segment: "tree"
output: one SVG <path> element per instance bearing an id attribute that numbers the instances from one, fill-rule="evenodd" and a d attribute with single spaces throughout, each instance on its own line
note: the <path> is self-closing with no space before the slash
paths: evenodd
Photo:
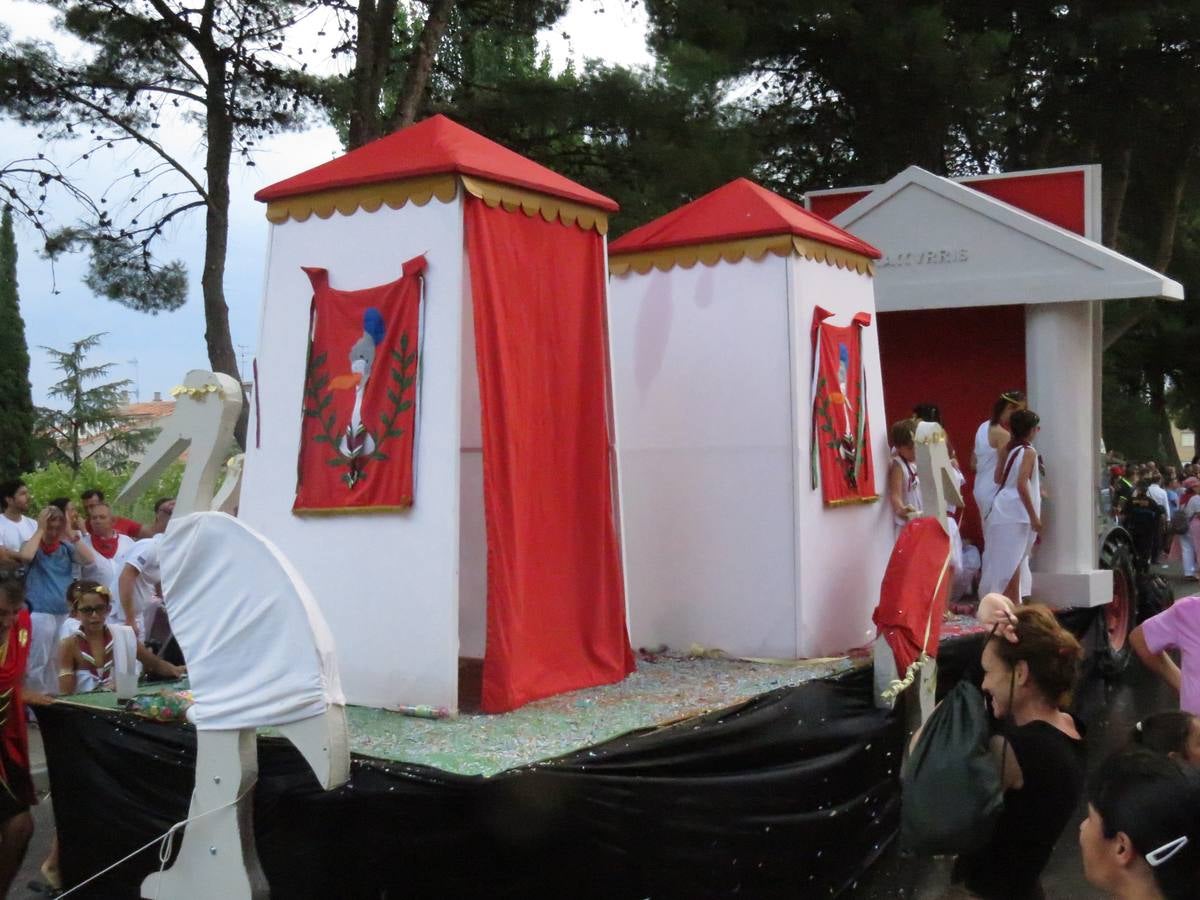
<path id="1" fill-rule="evenodd" d="M 758 159 L 755 122 L 723 104 L 723 95 L 707 69 L 664 64 L 649 72 L 591 63 L 554 74 L 548 56 L 538 51 L 537 32 L 563 14 L 567 5 L 559 0 L 460 0 L 452 8 L 435 54 L 427 92 L 419 104 L 419 114 L 444 113 L 498 142 L 617 200 L 623 209 L 613 228 L 623 230 L 639 225 L 739 175 L 747 174 Z M 330 116 L 349 149 L 399 123 L 394 112 L 414 99 L 409 90 L 413 51 L 405 49 L 416 39 L 409 6 L 400 5 L 396 11 L 395 44 L 389 54 L 377 47 L 370 49 L 360 22 L 357 59 L 391 60 L 391 65 L 368 66 L 374 79 L 366 93 L 355 92 L 331 92 Z M 384 4 L 371 8 L 383 16 Z M 420 34 L 429 35 L 428 18 Z"/>
<path id="2" fill-rule="evenodd" d="M 333 79 L 326 83 L 325 100 L 332 121 L 340 130 L 348 151 L 415 122 L 434 107 L 430 95 L 444 94 L 448 83 L 460 83 L 463 44 L 478 40 L 499 43 L 526 40 L 533 42 L 538 31 L 557 20 L 567 10 L 568 0 L 424 0 L 402 3 L 397 0 L 361 0 L 351 9 L 341 0 L 322 0 L 343 15 L 341 26 L 345 38 L 335 52 L 353 54 L 353 68 L 349 79 Z M 456 57 L 447 64 L 446 56 Z"/>
<path id="3" fill-rule="evenodd" d="M 96 214 L 59 233 L 45 232 L 50 254 L 86 245 L 92 253 L 87 285 L 102 296 L 148 312 L 177 308 L 185 300 L 186 278 L 182 264 L 156 262 L 153 247 L 171 221 L 196 209 L 205 211 L 205 240 L 202 285 L 208 357 L 213 369 L 240 379 L 229 327 L 224 282 L 229 226 L 229 175 L 235 154 L 251 165 L 250 154 L 264 136 L 300 125 L 316 83 L 284 53 L 284 36 L 309 7 L 283 0 L 202 0 L 194 5 L 179 0 L 43 0 L 62 14 L 60 27 L 91 50 L 91 57 L 78 62 L 63 60 L 51 45 L 41 42 L 0 44 L 0 106 L 22 122 L 40 127 L 41 136 L 54 141 L 84 141 L 82 157 L 118 147 L 136 148 L 147 161 L 131 168 L 127 197 L 120 194 L 122 178 L 99 198 L 87 198 Z M 197 168 L 170 151 L 160 137 L 160 126 L 167 119 L 198 125 L 197 145 L 204 147 L 202 166 Z M 244 443 L 245 411 L 238 427 L 239 443 Z"/>
<path id="4" fill-rule="evenodd" d="M 0 479 L 15 478 L 33 465 L 33 427 L 34 417 L 29 372 L 30 361 L 19 303 L 17 276 L 17 254 L 11 210 L 5 209 L 0 219 Z"/>
<path id="5" fill-rule="evenodd" d="M 654 48 L 668 59 L 699 60 L 715 69 L 763 129 L 763 178 L 790 190 L 881 181 L 914 162 L 938 174 L 962 174 L 1086 163 L 1102 163 L 1104 180 L 1103 241 L 1160 271 L 1181 274 L 1198 268 L 1180 255 L 1200 248 L 1196 217 L 1200 99 L 1200 23 L 1194 0 L 1159 0 L 1136 4 L 1113 0 L 1028 3 L 1021 0 L 931 0 L 918 4 L 860 0 L 839 4 L 797 0 L 647 0 Z M 1200 392 L 1200 364 L 1191 362 L 1200 332 L 1200 303 L 1178 305 L 1133 300 L 1105 304 L 1105 435 L 1170 460 L 1169 395 L 1177 410 L 1190 409 L 1183 395 Z M 1151 415 L 1132 414 L 1140 403 Z"/>
<path id="6" fill-rule="evenodd" d="M 425 95 L 438 51 L 456 0 L 429 0 L 419 33 L 414 34 L 410 24 L 416 11 L 393 0 L 359 0 L 355 11 L 355 29 L 342 48 L 354 51 L 354 67 L 345 90 L 335 90 L 336 104 L 342 107 L 346 120 L 346 149 L 354 149 L 416 121 L 418 109 Z"/>
<path id="7" fill-rule="evenodd" d="M 127 456 L 142 449 L 154 434 L 154 429 L 137 428 L 130 417 L 120 412 L 130 380 L 104 381 L 113 364 L 87 365 L 87 354 L 100 344 L 103 334 L 94 334 L 73 342 L 69 351 L 43 347 L 63 377 L 49 389 L 49 396 L 65 401 L 66 409 L 39 408 L 35 431 L 44 441 L 44 463 L 60 462 L 77 473 L 85 459 L 92 459 L 104 465 L 114 465 L 124 461 Z"/>

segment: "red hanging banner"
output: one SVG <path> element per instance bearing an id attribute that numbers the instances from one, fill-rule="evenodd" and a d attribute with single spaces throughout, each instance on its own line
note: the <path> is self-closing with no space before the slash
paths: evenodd
<path id="1" fill-rule="evenodd" d="M 607 413 L 607 362 L 605 330 L 605 259 L 602 238 L 596 232 L 486 205 L 470 195 L 465 200 L 466 241 L 470 267 L 482 425 L 482 449 L 487 548 L 487 624 L 482 693 L 484 712 L 503 712 L 552 694 L 618 681 L 635 668 L 626 628 L 622 577 L 614 518 Z"/>
<path id="2" fill-rule="evenodd" d="M 309 352 L 304 392 L 303 418 L 294 513 L 316 513 L 399 510 L 412 506 L 414 441 L 417 418 L 417 385 L 421 288 L 426 259 L 422 255 L 404 263 L 402 278 L 376 287 L 354 291 L 334 290 L 324 268 L 305 268 L 313 287 Z"/>
<path id="3" fill-rule="evenodd" d="M 871 324 L 870 314 L 857 313 L 849 326 L 835 327 L 825 322 L 833 313 L 818 307 L 814 311 L 812 332 L 814 359 L 812 382 L 812 435 L 811 446 L 812 488 L 821 484 L 825 506 L 877 501 L 866 403 L 865 370 L 862 354 L 862 330 Z"/>

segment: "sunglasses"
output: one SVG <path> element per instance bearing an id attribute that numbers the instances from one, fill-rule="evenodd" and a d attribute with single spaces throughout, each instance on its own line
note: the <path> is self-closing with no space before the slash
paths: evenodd
<path id="1" fill-rule="evenodd" d="M 110 607 L 106 606 L 83 606 L 77 607 L 77 612 L 81 615 L 92 615 L 100 613 L 106 613 Z"/>

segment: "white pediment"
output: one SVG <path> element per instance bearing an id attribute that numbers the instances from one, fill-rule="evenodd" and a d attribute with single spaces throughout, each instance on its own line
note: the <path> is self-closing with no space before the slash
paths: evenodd
<path id="1" fill-rule="evenodd" d="M 913 166 L 894 177 L 833 219 L 833 223 L 879 248 L 886 255 L 877 264 L 875 286 L 878 312 L 923 309 L 1137 298 L 1183 299 L 1182 285 L 1112 250 L 991 197 Z"/>

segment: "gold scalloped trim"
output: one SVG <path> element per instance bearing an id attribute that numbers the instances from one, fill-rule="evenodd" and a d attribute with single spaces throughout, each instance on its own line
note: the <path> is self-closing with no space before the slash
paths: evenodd
<path id="1" fill-rule="evenodd" d="M 644 252 L 612 255 L 609 261 L 610 274 L 620 276 L 632 271 L 644 275 L 653 268 L 665 272 L 676 267 L 690 269 L 699 262 L 711 268 L 720 261 L 736 263 L 747 257 L 756 261 L 761 259 L 768 253 L 782 257 L 795 253 L 807 259 L 822 262 L 840 269 L 852 269 L 860 274 L 875 275 L 874 261 L 863 255 L 795 235 L 782 234 L 771 236 L 666 248 Z"/>
<path id="2" fill-rule="evenodd" d="M 436 197 L 440 202 L 447 203 L 453 200 L 457 194 L 457 176 L 450 173 L 385 183 L 360 185 L 346 188 L 292 196 L 268 202 L 267 217 L 272 223 L 281 224 L 289 219 L 304 223 L 314 212 L 320 219 L 328 219 L 336 211 L 344 215 L 350 215 L 360 209 L 373 213 L 385 204 L 392 209 L 399 209 L 410 202 L 423 207 Z"/>
<path id="3" fill-rule="evenodd" d="M 530 217 L 538 214 L 547 222 L 559 221 L 566 225 L 608 234 L 608 218 L 605 212 L 571 201 L 528 190 L 473 177 L 449 173 L 399 181 L 365 185 L 282 198 L 268 203 L 267 219 L 277 225 L 290 220 L 302 222 L 314 214 L 323 219 L 329 218 L 335 211 L 347 216 L 360 209 L 373 213 L 384 205 L 396 210 L 410 202 L 423 207 L 434 198 L 446 204 L 455 198 L 460 180 L 466 191 L 492 208 L 500 207 L 510 212 L 520 210 Z"/>
<path id="4" fill-rule="evenodd" d="M 608 219 L 606 213 L 593 207 L 521 188 L 464 175 L 460 178 L 466 191 L 492 208 L 501 207 L 511 213 L 519 209 L 528 217 L 539 215 L 547 222 L 559 221 L 566 226 L 574 225 L 584 230 L 595 229 L 601 236 L 608 233 Z"/>

